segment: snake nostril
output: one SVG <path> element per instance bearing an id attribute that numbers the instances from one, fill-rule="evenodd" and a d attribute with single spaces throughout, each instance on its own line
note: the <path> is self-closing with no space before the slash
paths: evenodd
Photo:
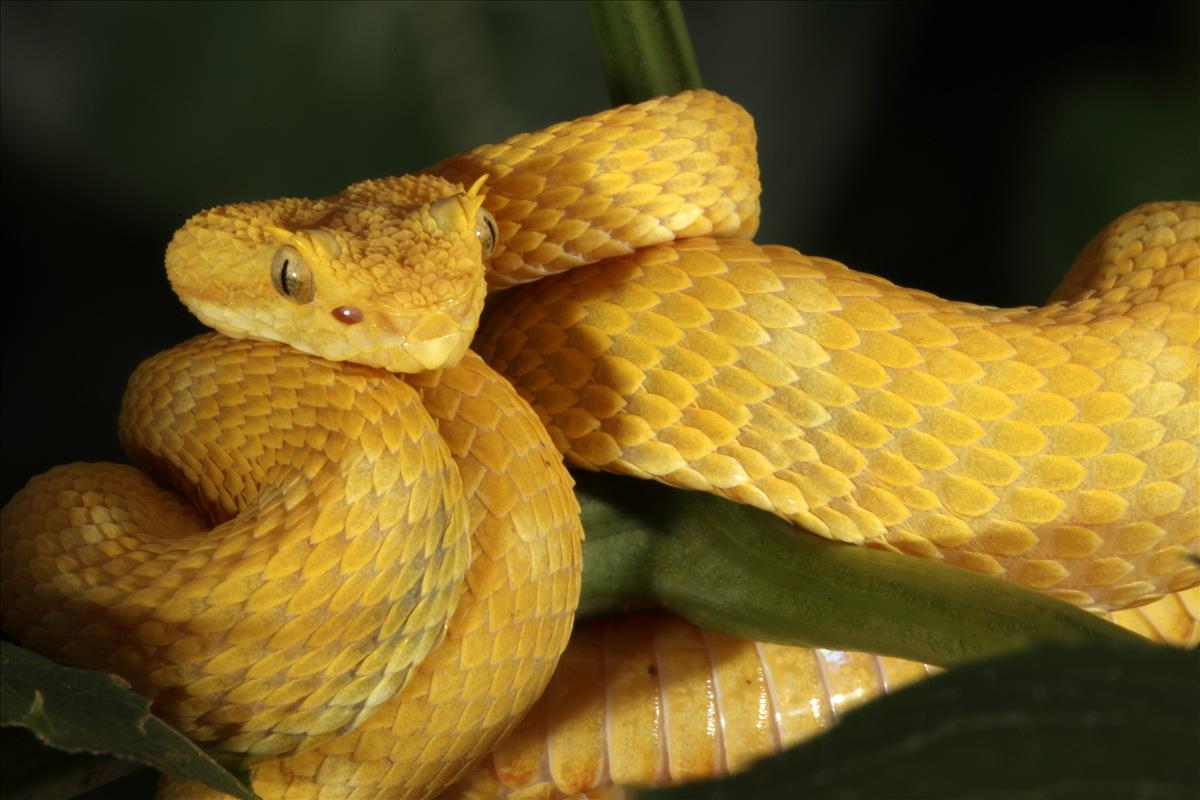
<path id="1" fill-rule="evenodd" d="M 332 310 L 332 316 L 338 321 L 347 325 L 352 325 L 361 322 L 363 318 L 363 314 L 361 310 L 356 307 L 346 306 L 340 306 Z"/>

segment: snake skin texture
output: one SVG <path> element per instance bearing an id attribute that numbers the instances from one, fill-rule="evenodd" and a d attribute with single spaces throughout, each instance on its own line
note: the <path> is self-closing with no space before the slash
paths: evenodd
<path id="1" fill-rule="evenodd" d="M 1086 272 L 1092 281 L 1078 299 L 1036 308 L 998 309 L 951 302 L 782 247 L 701 238 L 645 249 L 558 276 L 507 296 L 488 314 L 475 346 L 531 403 L 571 465 L 657 479 L 679 487 L 709 491 L 779 514 L 807 530 L 841 541 L 872 544 L 996 575 L 1085 607 L 1104 610 L 1144 602 L 1198 583 L 1200 571 L 1184 557 L 1200 548 L 1200 496 L 1196 468 L 1200 423 L 1200 204 L 1146 205 L 1102 232 L 1067 279 Z"/>
<path id="2" fill-rule="evenodd" d="M 248 768 L 263 798 L 355 798 L 620 796 L 620 782 L 659 782 L 721 773 L 819 730 L 850 705 L 927 673 L 919 664 L 739 641 L 656 616 L 587 625 L 567 645 L 579 591 L 581 523 L 564 463 L 637 475 L 767 508 L 822 536 L 948 561 L 1036 588 L 1095 611 L 1137 605 L 1120 623 L 1175 644 L 1195 643 L 1198 569 L 1183 556 L 1200 548 L 1200 315 L 1200 205 L 1148 204 L 1114 222 L 1088 246 L 1048 306 L 1003 310 L 950 302 L 781 247 L 754 244 L 760 188 L 752 118 L 731 100 L 702 90 L 602 112 L 450 158 L 419 175 L 360 182 L 331 197 L 231 204 L 194 215 L 167 248 L 167 275 L 182 301 L 216 331 L 147 360 L 130 380 L 119 424 L 124 448 L 146 472 L 122 465 L 67 465 L 35 478 L 2 509 L 2 627 L 13 639 L 72 665 L 115 671 L 153 699 L 155 710 L 229 764 Z M 161 797 L 215 797 L 205 786 L 164 781 Z M 472 343 L 486 293 L 490 307 Z"/>
<path id="3" fill-rule="evenodd" d="M 751 238 L 758 227 L 760 186 L 753 121 L 745 110 L 727 98 L 704 90 L 616 108 L 474 149 L 429 168 L 428 172 L 468 186 L 486 174 L 489 183 L 484 204 L 500 225 L 499 243 L 489 262 L 488 282 L 494 289 L 519 284 L 644 247 L 690 237 Z"/>
<path id="4" fill-rule="evenodd" d="M 415 390 L 388 374 L 353 364 L 316 361 L 283 345 L 205 335 L 151 358 L 132 375 L 121 414 L 122 445 L 147 473 L 123 465 L 66 465 L 33 479 L 3 510 L 3 618 L 5 631 L 23 644 L 72 665 L 114 671 L 155 701 L 154 710 L 199 743 L 237 764 L 296 752 L 300 745 L 356 727 L 403 685 L 411 671 L 436 645 L 455 606 L 470 547 L 460 479 Z M 156 483 L 146 473 L 181 489 L 198 511 Z"/>
<path id="5" fill-rule="evenodd" d="M 471 353 L 459 366 L 409 377 L 436 423 L 463 477 L 474 556 L 465 576 L 465 595 L 449 623 L 445 639 L 417 669 L 412 681 L 392 700 L 383 704 L 364 725 L 301 755 L 261 765 L 252 774 L 252 786 L 263 798 L 333 798 L 418 797 L 447 784 L 491 749 L 543 692 L 570 632 L 578 593 L 581 532 L 573 484 L 539 424 L 511 387 Z M 225 796 L 196 783 L 166 782 L 159 798 L 213 798 Z"/>

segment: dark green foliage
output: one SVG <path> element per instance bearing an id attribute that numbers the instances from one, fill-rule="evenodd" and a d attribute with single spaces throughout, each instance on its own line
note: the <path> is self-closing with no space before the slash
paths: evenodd
<path id="1" fill-rule="evenodd" d="M 253 800 L 256 795 L 180 733 L 150 713 L 149 701 L 131 692 L 122 680 L 104 673 L 67 668 L 8 642 L 0 642 L 0 725 L 27 727 L 40 741 L 71 754 L 108 753 L 150 765 L 173 777 L 195 779 L 243 800 Z M 58 771 L 60 778 L 72 773 L 85 775 L 98 771 L 117 778 L 122 770 L 93 759 L 77 758 L 65 759 Z M 10 784 L 10 771 L 5 771 L 5 796 L 21 788 Z M 26 776 L 29 782 L 44 781 L 46 769 Z"/>

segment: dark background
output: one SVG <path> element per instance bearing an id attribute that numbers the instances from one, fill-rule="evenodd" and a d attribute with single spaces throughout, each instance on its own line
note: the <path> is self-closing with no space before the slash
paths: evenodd
<path id="1" fill-rule="evenodd" d="M 114 423 L 126 376 L 140 360 L 201 330 L 169 291 L 161 256 L 172 231 L 191 213 L 215 203 L 290 195 L 323 196 L 359 179 L 411 171 L 451 153 L 604 108 L 609 102 L 582 4 L 575 3 L 301 4 L 5 3 L 0 6 L 3 310 L 1 500 L 36 472 L 70 460 L 119 459 Z M 1200 197 L 1200 5 L 1125 6 L 723 3 L 683 5 L 706 84 L 742 102 L 757 118 L 764 179 L 764 216 L 759 241 L 784 243 L 947 296 L 998 305 L 1040 303 L 1088 238 L 1112 218 L 1146 200 Z"/>

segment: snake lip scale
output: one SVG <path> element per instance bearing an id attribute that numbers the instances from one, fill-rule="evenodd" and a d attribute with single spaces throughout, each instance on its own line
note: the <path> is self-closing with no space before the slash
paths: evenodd
<path id="1" fill-rule="evenodd" d="M 579 592 L 582 529 L 567 464 L 657 480 L 766 509 L 819 536 L 944 561 L 1003 578 L 1096 611 L 1141 606 L 1121 623 L 1194 645 L 1199 568 L 1185 556 L 1200 549 L 1200 204 L 1147 203 L 1106 226 L 1086 247 L 1045 307 L 1005 309 L 949 301 L 780 246 L 756 244 L 760 186 L 753 119 L 732 100 L 699 90 L 612 109 L 477 148 L 412 175 L 357 182 L 334 196 L 229 204 L 195 214 L 171 239 L 167 275 L 180 300 L 214 331 L 147 359 L 130 378 L 118 426 L 132 465 L 64 465 L 34 478 L 2 509 L 2 627 L 13 639 L 69 664 L 120 673 L 169 721 L 230 765 L 252 769 L 252 786 L 262 797 L 467 797 L 602 790 L 607 783 L 701 776 L 761 756 L 767 740 L 714 763 L 670 749 L 705 740 L 692 721 L 721 714 L 720 753 L 734 753 L 736 705 L 680 712 L 697 686 L 734 685 L 718 659 L 758 674 L 777 720 L 772 748 L 796 739 L 782 721 L 787 698 L 815 691 L 812 651 L 710 636 L 674 620 L 650 618 L 619 647 L 588 626 L 568 644 Z M 632 696 L 623 657 L 655 664 L 654 698 L 556 718 L 567 699 L 608 680 L 605 697 Z M 674 743 L 617 749 L 623 722 L 652 708 L 673 719 Z M 204 797 L 205 787 L 168 780 L 161 797 Z M 880 661 L 874 670 L 915 677 L 924 670 Z M 631 763 L 692 765 L 640 774 Z"/>

